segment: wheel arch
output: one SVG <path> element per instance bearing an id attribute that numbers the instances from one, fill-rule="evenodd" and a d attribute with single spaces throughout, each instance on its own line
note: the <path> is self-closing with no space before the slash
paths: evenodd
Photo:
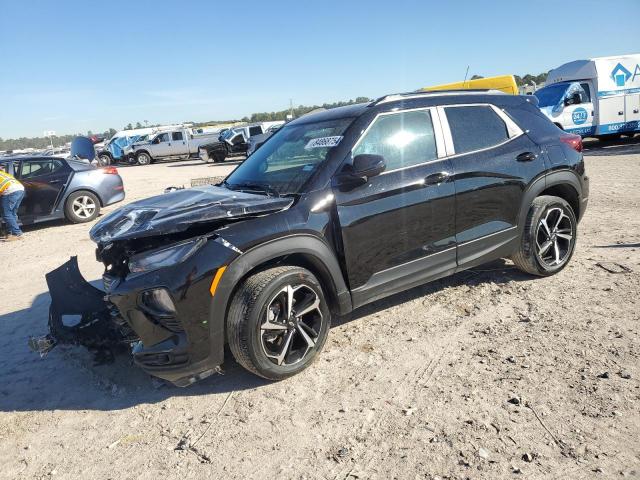
<path id="1" fill-rule="evenodd" d="M 63 204 L 63 208 L 65 207 L 70 197 L 74 194 L 80 192 L 87 192 L 91 193 L 97 197 L 100 204 L 100 208 L 104 208 L 104 201 L 98 191 L 93 189 L 89 187 L 81 186 L 82 187 L 77 187 L 67 192 L 64 198 Z"/>
<path id="2" fill-rule="evenodd" d="M 239 286 L 251 274 L 278 264 L 294 265 L 306 268 L 316 275 L 324 290 L 332 313 L 345 314 L 352 310 L 351 294 L 346 285 L 339 263 L 331 249 L 324 241 L 310 234 L 296 234 L 263 243 L 247 250 L 235 258 L 227 265 L 211 300 L 209 315 L 210 355 L 216 365 L 223 361 L 222 354 L 226 340 L 226 323 L 229 307 Z"/>
<path id="3" fill-rule="evenodd" d="M 568 183 L 558 183 L 547 187 L 537 196 L 546 195 L 555 196 L 564 199 L 570 205 L 574 212 L 576 219 L 580 217 L 580 201 L 578 192 L 574 186 Z"/>
<path id="4" fill-rule="evenodd" d="M 264 269 L 279 265 L 289 265 L 302 267 L 313 273 L 321 284 L 333 313 L 343 314 L 349 312 L 352 307 L 350 294 L 345 282 L 340 266 L 331 248 L 322 240 L 312 235 L 306 234 L 297 234 L 274 240 L 254 247 L 245 252 L 227 266 L 225 273 L 226 283 L 233 283 L 226 307 L 228 305 L 238 285 L 251 275 Z"/>
<path id="5" fill-rule="evenodd" d="M 535 198 L 544 195 L 551 195 L 561 197 L 570 204 L 573 209 L 577 219 L 581 217 L 582 212 L 580 207 L 581 203 L 581 193 L 582 189 L 580 181 L 575 173 L 569 170 L 564 170 L 550 173 L 539 178 L 531 184 L 525 193 L 519 217 L 518 225 L 521 229 L 525 223 L 531 204 Z"/>

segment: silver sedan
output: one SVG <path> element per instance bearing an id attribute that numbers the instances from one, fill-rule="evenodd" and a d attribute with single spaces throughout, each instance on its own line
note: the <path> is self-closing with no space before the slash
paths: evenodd
<path id="1" fill-rule="evenodd" d="M 85 162 L 69 159 L 46 156 L 40 157 L 21 157 L 0 158 L 0 168 L 14 175 L 25 187 L 25 196 L 18 213 L 22 225 L 64 218 L 73 223 L 89 222 L 98 216 L 100 208 L 123 200 L 125 196 L 123 181 L 115 167 L 100 168 Z"/>

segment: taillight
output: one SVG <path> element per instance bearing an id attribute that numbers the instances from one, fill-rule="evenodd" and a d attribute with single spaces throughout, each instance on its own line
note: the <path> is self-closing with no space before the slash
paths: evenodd
<path id="1" fill-rule="evenodd" d="M 104 167 L 101 169 L 104 174 L 118 174 L 118 171 L 116 167 L 110 166 L 108 167 Z"/>
<path id="2" fill-rule="evenodd" d="M 564 134 L 560 136 L 560 140 L 578 152 L 583 152 L 583 144 L 581 135 L 569 134 Z"/>

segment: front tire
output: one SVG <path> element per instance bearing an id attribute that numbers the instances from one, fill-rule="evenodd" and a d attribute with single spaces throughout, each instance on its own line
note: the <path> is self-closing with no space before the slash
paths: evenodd
<path id="1" fill-rule="evenodd" d="M 293 266 L 282 266 L 268 269 L 254 274 L 244 281 L 236 293 L 231 304 L 227 319 L 227 331 L 229 346 L 237 362 L 252 373 L 270 380 L 281 380 L 301 372 L 313 362 L 323 347 L 328 335 L 331 319 L 331 315 L 321 286 L 314 275 L 306 269 Z"/>
<path id="2" fill-rule="evenodd" d="M 145 152 L 140 152 L 136 157 L 138 165 L 143 166 L 148 165 L 152 163 L 152 159 L 149 153 Z"/>
<path id="3" fill-rule="evenodd" d="M 79 191 L 71 194 L 67 199 L 65 205 L 65 215 L 68 220 L 73 223 L 85 223 L 94 220 L 98 215 L 100 211 L 100 202 L 96 195 L 87 191 Z"/>
<path id="4" fill-rule="evenodd" d="M 522 271 L 539 276 L 550 276 L 562 270 L 569 262 L 575 249 L 577 234 L 577 222 L 575 213 L 570 205 L 561 198 L 553 196 L 541 196 L 534 199 L 530 208 L 525 225 L 519 249 L 512 257 L 514 264 Z"/>

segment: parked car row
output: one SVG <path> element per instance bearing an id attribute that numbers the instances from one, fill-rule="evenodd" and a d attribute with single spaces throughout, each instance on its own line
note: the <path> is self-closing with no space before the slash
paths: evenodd
<path id="1" fill-rule="evenodd" d="M 138 165 L 148 165 L 157 161 L 174 160 L 185 160 L 191 158 L 200 158 L 206 162 L 221 162 L 230 156 L 238 154 L 246 154 L 249 148 L 249 140 L 254 137 L 269 135 L 285 122 L 268 122 L 264 124 L 252 125 L 212 131 L 205 129 L 179 125 L 128 130 L 116 133 L 97 153 L 100 165 L 108 165 L 119 162 Z M 264 142 L 264 137 L 260 143 Z"/>

